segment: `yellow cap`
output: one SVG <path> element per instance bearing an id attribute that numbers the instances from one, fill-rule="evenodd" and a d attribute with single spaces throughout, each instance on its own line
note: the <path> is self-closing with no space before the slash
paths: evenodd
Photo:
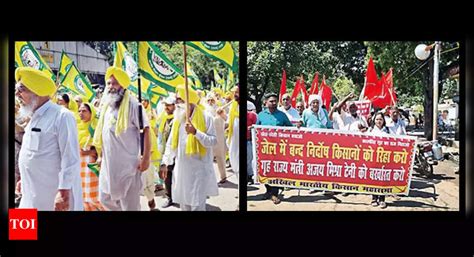
<path id="1" fill-rule="evenodd" d="M 131 84 L 131 80 L 127 73 L 122 69 L 114 66 L 112 66 L 107 69 L 105 77 L 105 80 L 107 80 L 113 75 L 114 77 L 123 88 L 127 89 L 130 84 Z"/>
<path id="2" fill-rule="evenodd" d="M 56 92 L 56 87 L 54 81 L 45 73 L 39 70 L 29 67 L 18 67 L 15 72 L 15 78 L 16 82 L 19 82 L 25 86 L 31 91 L 35 94 L 39 96 L 51 96 Z"/>
<path id="3" fill-rule="evenodd" d="M 198 103 L 200 99 L 196 91 L 194 90 L 190 87 L 188 87 L 189 95 L 189 103 L 196 104 Z M 184 101 L 186 101 L 185 85 L 180 85 L 176 87 L 176 92 L 178 97 L 182 99 Z"/>

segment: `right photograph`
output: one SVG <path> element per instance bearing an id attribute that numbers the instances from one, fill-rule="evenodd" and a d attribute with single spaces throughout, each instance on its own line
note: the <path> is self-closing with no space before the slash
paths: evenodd
<path id="1" fill-rule="evenodd" d="M 437 41 L 258 41 L 247 43 L 247 202 L 247 211 L 459 211 L 459 165 L 460 161 L 459 142 L 459 77 L 463 72 L 459 57 L 461 42 Z"/>

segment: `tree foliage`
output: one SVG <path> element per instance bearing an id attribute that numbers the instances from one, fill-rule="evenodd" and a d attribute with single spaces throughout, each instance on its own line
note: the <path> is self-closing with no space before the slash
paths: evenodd
<path id="1" fill-rule="evenodd" d="M 372 56 L 379 77 L 393 67 L 393 82 L 399 101 L 399 105 L 410 106 L 417 104 L 423 104 L 425 90 L 429 85 L 430 72 L 427 64 L 432 58 L 425 62 L 418 60 L 414 54 L 415 47 L 421 43 L 429 44 L 429 42 L 402 41 L 386 41 L 382 42 L 374 41 L 334 41 L 300 42 L 283 41 L 281 42 L 248 42 L 248 55 L 247 59 L 248 73 L 248 87 L 250 99 L 256 102 L 257 108 L 261 106 L 261 99 L 264 94 L 270 92 L 279 92 L 283 69 L 287 72 L 287 92 L 291 93 L 297 77 L 303 75 L 306 87 L 309 89 L 315 73 L 319 72 L 320 83 L 323 76 L 326 75 L 326 83 L 331 86 L 338 97 L 342 97 L 352 90 L 357 95 L 362 91 L 368 59 Z M 457 42 L 442 42 L 442 52 L 440 60 L 440 98 L 449 98 L 457 93 L 456 84 L 447 75 L 450 68 L 459 64 L 459 51 Z"/>

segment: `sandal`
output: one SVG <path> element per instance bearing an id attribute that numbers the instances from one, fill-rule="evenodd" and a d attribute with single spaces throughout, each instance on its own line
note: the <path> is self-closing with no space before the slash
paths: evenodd
<path id="1" fill-rule="evenodd" d="M 276 196 L 271 196 L 271 199 L 276 206 L 278 204 L 282 201 Z"/>

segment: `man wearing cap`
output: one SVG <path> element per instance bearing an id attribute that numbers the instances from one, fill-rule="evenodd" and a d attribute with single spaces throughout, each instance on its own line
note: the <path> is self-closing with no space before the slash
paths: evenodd
<path id="1" fill-rule="evenodd" d="M 126 72 L 120 68 L 116 67 L 109 67 L 106 72 L 105 78 L 106 82 L 106 93 L 103 98 L 99 121 L 94 136 L 93 143 L 97 150 L 101 159 L 101 173 L 99 179 L 100 201 L 106 209 L 113 210 L 131 210 L 136 211 L 140 210 L 140 193 L 142 189 L 142 173 L 148 169 L 150 164 L 151 143 L 148 118 L 145 111 L 140 105 L 136 98 L 132 96 L 126 88 L 130 85 L 130 79 Z M 143 125 L 144 139 L 143 143 L 144 147 L 142 156 L 140 156 L 140 141 L 139 108 L 141 108 Z"/>
<path id="2" fill-rule="evenodd" d="M 16 186 L 21 190 L 22 196 L 19 208 L 35 208 L 41 211 L 52 211 L 83 210 L 83 204 L 80 171 L 80 164 L 78 135 L 76 121 L 73 114 L 68 110 L 53 103 L 50 99 L 56 91 L 56 86 L 50 77 L 43 72 L 29 67 L 20 67 L 15 70 L 16 88 L 15 94 L 20 103 L 19 116 L 32 118 L 26 127 L 19 155 L 20 180 Z"/>
<path id="3" fill-rule="evenodd" d="M 332 128 L 332 124 L 328 117 L 328 114 L 326 110 L 320 107 L 321 99 L 320 95 L 313 94 L 309 96 L 309 108 L 303 111 L 303 115 L 301 121 L 298 125 L 298 127 L 301 126 L 309 128 Z"/>
<path id="4" fill-rule="evenodd" d="M 212 147 L 216 144 L 217 140 L 215 134 L 215 130 L 212 119 L 198 104 L 199 98 L 196 92 L 192 88 L 188 88 L 189 98 L 187 103 L 189 107 L 189 118 L 186 117 L 186 108 L 181 104 L 177 104 L 170 136 L 168 140 L 163 159 L 164 165 L 170 165 L 172 158 L 176 157 L 173 175 L 173 184 L 172 189 L 173 201 L 180 204 L 180 208 L 184 211 L 206 211 L 206 198 L 209 196 L 214 196 L 218 195 L 217 181 L 214 172 Z M 176 88 L 178 98 L 186 101 L 185 92 L 185 87 L 181 85 Z"/>
<path id="5" fill-rule="evenodd" d="M 297 124 L 301 117 L 300 116 L 297 110 L 291 106 L 291 98 L 289 94 L 284 94 L 282 97 L 282 106 L 278 107 L 279 110 L 285 113 L 293 124 Z"/>
<path id="6" fill-rule="evenodd" d="M 159 120 L 158 135 L 158 147 L 161 154 L 164 155 L 165 150 L 168 139 L 171 133 L 171 128 L 173 123 L 175 107 L 176 100 L 175 95 L 171 93 L 168 97 L 163 100 L 164 105 L 164 109 Z M 175 164 L 175 158 L 172 158 L 168 160 L 167 159 L 168 165 L 164 164 L 163 159 L 160 166 L 160 178 L 165 180 L 165 194 L 167 198 L 165 202 L 160 206 L 163 208 L 168 208 L 174 204 L 172 196 L 172 179 L 173 171 Z"/>

